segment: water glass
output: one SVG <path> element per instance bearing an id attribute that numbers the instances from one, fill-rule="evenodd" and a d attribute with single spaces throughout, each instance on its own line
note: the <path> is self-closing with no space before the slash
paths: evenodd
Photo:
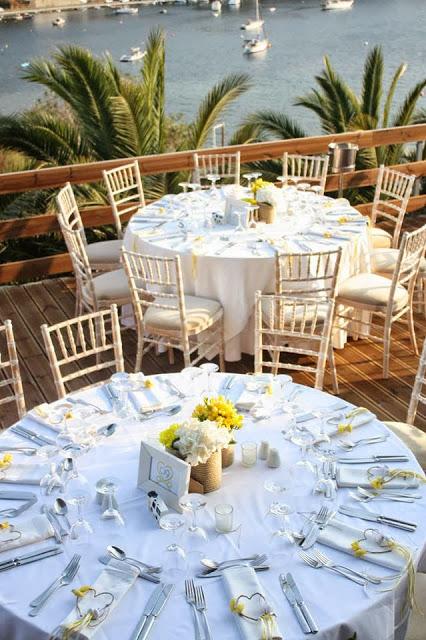
<path id="1" fill-rule="evenodd" d="M 215 528 L 217 532 L 222 533 L 228 533 L 233 531 L 233 516 L 234 510 L 232 504 L 219 504 L 215 506 Z"/>
<path id="2" fill-rule="evenodd" d="M 257 443 L 248 441 L 241 444 L 242 458 L 242 462 L 243 466 L 247 467 L 251 467 L 255 465 L 257 461 Z"/>

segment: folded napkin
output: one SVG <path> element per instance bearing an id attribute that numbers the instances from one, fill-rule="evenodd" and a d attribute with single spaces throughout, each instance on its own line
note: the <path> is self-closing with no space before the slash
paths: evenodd
<path id="1" fill-rule="evenodd" d="M 59 409 L 63 408 L 64 413 L 68 413 L 67 427 L 72 430 L 73 426 L 79 426 L 79 423 L 87 419 L 83 417 L 84 412 L 90 413 L 90 422 L 96 429 L 111 423 L 111 415 L 98 413 L 88 405 L 82 404 L 69 403 L 65 401 L 56 405 L 44 403 L 33 408 L 28 414 L 31 419 L 41 425 L 59 433 L 63 430 L 64 426 L 63 421 L 60 420 L 61 415 Z"/>
<path id="2" fill-rule="evenodd" d="M 234 606 L 242 605 L 244 609 L 243 613 L 249 616 L 256 618 L 262 614 L 264 605 L 271 606 L 253 568 L 246 566 L 236 566 L 223 570 L 222 574 L 230 602 L 233 601 Z M 264 635 L 264 626 L 261 621 L 249 620 L 238 614 L 234 613 L 241 636 L 244 640 L 259 640 L 260 638 L 269 637 Z M 272 631 L 271 640 L 281 640 L 282 636 L 278 627 L 275 617 L 272 617 Z"/>
<path id="3" fill-rule="evenodd" d="M 351 241 L 349 234 L 342 235 L 344 234 L 335 233 L 334 231 L 329 231 L 325 230 L 320 232 L 314 231 L 310 231 L 304 235 L 306 236 L 322 238 L 328 240 L 340 240 Z"/>
<path id="4" fill-rule="evenodd" d="M 40 542 L 54 536 L 54 531 L 50 523 L 45 515 L 36 515 L 29 519 L 17 522 L 9 522 L 10 528 L 4 528 L 0 529 L 0 552 L 7 551 L 16 548 Z M 22 533 L 19 537 L 16 531 Z"/>
<path id="5" fill-rule="evenodd" d="M 336 475 L 337 485 L 340 487 L 361 487 L 367 489 L 373 489 L 371 482 L 373 480 L 367 476 L 367 469 L 357 467 L 350 465 L 344 465 L 339 467 Z M 410 478 L 398 477 L 391 480 L 384 485 L 384 490 L 389 489 L 413 489 L 419 487 L 419 480 L 415 478 Z M 374 463 L 370 466 L 376 466 L 380 463 Z"/>
<path id="6" fill-rule="evenodd" d="M 124 562 L 118 561 L 111 559 L 109 563 L 101 573 L 92 586 L 96 592 L 96 596 L 91 592 L 79 599 L 79 605 L 80 613 L 86 613 L 88 609 L 95 607 L 102 611 L 105 606 L 109 605 L 105 610 L 109 613 L 101 619 L 95 626 L 86 626 L 76 631 L 74 635 L 72 636 L 73 640 L 89 640 L 98 632 L 100 628 L 108 625 L 112 612 L 136 581 L 139 574 L 139 569 Z M 81 617 L 76 606 L 72 611 L 55 631 L 52 636 L 56 640 L 62 638 L 66 625 L 73 623 Z"/>
<path id="7" fill-rule="evenodd" d="M 356 429 L 369 423 L 376 418 L 375 414 L 361 407 L 356 409 L 352 409 L 345 413 L 340 413 L 336 416 L 333 416 L 325 420 L 325 433 L 329 436 L 341 436 L 346 433 L 350 433 L 354 429 Z"/>
<path id="8" fill-rule="evenodd" d="M 272 395 L 273 391 L 273 384 L 274 378 L 272 374 L 260 374 L 252 377 L 252 379 L 248 383 L 253 385 L 253 390 L 247 388 L 247 385 L 243 386 L 239 395 L 233 398 L 233 401 L 237 409 L 243 411 L 249 411 L 252 409 L 261 401 L 263 394 Z"/>
<path id="9" fill-rule="evenodd" d="M 42 478 L 48 471 L 48 467 L 39 463 L 16 463 L 12 462 L 10 466 L 0 471 L 0 482 L 5 483 L 13 483 L 22 484 L 39 485 Z"/>
<path id="10" fill-rule="evenodd" d="M 354 556 L 354 552 L 351 546 L 354 542 L 361 541 L 360 544 L 363 549 L 370 549 L 374 551 L 383 551 L 383 549 L 369 540 L 368 542 L 364 541 L 365 535 L 365 530 L 374 528 L 374 523 L 368 523 L 364 529 L 356 528 L 341 521 L 336 518 L 332 518 L 327 525 L 321 532 L 317 541 L 322 544 Z M 367 553 L 362 555 L 362 559 L 397 571 L 404 569 L 406 562 L 402 555 L 395 550 L 390 550 L 385 553 Z"/>
<path id="11" fill-rule="evenodd" d="M 129 379 L 134 387 L 129 393 L 130 398 L 135 407 L 138 411 L 151 410 L 155 410 L 163 408 L 175 402 L 176 398 L 172 398 L 169 392 L 164 388 L 159 380 L 154 378 L 152 379 L 139 374 L 130 374 Z"/>

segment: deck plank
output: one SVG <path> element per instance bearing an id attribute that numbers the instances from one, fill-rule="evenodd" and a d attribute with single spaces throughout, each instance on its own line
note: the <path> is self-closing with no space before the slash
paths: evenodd
<path id="1" fill-rule="evenodd" d="M 40 327 L 41 323 L 51 324 L 72 317 L 74 313 L 75 297 L 74 282 L 72 278 L 57 278 L 20 286 L 0 287 L 0 320 L 12 319 L 17 343 L 27 404 L 28 409 L 41 402 L 54 400 L 56 395 L 52 378 L 44 350 Z M 391 375 L 386 381 L 382 377 L 382 345 L 368 340 L 350 340 L 342 350 L 335 351 L 340 390 L 340 396 L 357 405 L 366 406 L 382 419 L 404 421 L 419 358 L 414 354 L 405 324 L 394 325 L 391 352 Z M 146 374 L 179 371 L 183 365 L 181 353 L 175 352 L 175 364 L 170 367 L 166 353 L 158 355 L 151 352 L 145 356 L 143 369 Z M 122 334 L 126 371 L 133 371 L 136 348 L 136 336 L 133 330 L 125 330 Z M 247 373 L 253 371 L 253 358 L 245 354 L 240 362 L 227 363 L 227 370 L 238 373 Z M 17 419 L 13 405 L 0 406 L 0 428 L 9 425 Z M 426 335 L 426 320 L 418 313 L 415 318 L 419 349 Z M 417 414 L 416 425 L 426 431 L 426 412 L 422 407 Z M 294 380 L 312 385 L 312 376 L 295 371 Z M 330 391 L 330 376 L 326 374 L 326 390 Z M 95 382 L 97 373 L 87 379 L 84 383 Z"/>

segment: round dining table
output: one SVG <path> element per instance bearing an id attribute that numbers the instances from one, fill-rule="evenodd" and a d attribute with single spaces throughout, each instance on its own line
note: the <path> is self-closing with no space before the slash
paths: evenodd
<path id="1" fill-rule="evenodd" d="M 114 422 L 117 426 L 111 437 L 102 437 L 83 455 L 77 458 L 79 473 L 85 476 L 92 496 L 83 510 L 94 531 L 89 539 L 70 540 L 69 534 L 62 537 L 61 554 L 0 572 L 0 637 L 5 640 L 47 640 L 51 632 L 72 612 L 76 600 L 70 589 L 94 583 L 105 567 L 98 559 L 106 554 L 107 545 L 118 545 L 129 556 L 154 565 L 163 565 L 172 533 L 160 529 L 147 504 L 147 494 L 137 486 L 141 441 L 160 447 L 157 434 L 172 423 L 187 419 L 208 388 L 210 395 L 221 393 L 245 409 L 243 427 L 236 433 L 235 462 L 223 471 L 221 488 L 205 495 L 206 507 L 198 512 L 198 522 L 209 535 L 201 554 L 218 561 L 265 552 L 269 569 L 255 574 L 275 615 L 283 639 L 300 640 L 305 636 L 280 586 L 279 575 L 291 572 L 319 629 L 317 640 L 348 640 L 356 636 L 360 640 L 390 640 L 404 637 L 405 622 L 400 613 L 406 597 L 406 579 L 398 583 L 386 579 L 376 588 L 364 587 L 330 571 L 310 567 L 299 557 L 300 546 L 287 540 L 271 548 L 271 534 L 278 524 L 267 515 L 270 502 L 279 499 L 291 507 L 290 524 L 295 528 L 296 516 L 303 523 L 325 503 L 338 523 L 328 523 L 315 546 L 336 563 L 381 577 L 395 575 L 395 570 L 364 558 L 354 557 L 349 546 L 342 548 L 342 533 L 357 528 L 359 538 L 367 528 L 374 528 L 395 539 L 410 552 L 416 569 L 426 571 L 426 487 L 421 483 L 412 491 L 416 498 L 409 502 L 377 501 L 363 505 L 351 497 L 356 488 L 339 487 L 333 502 L 313 493 L 314 477 L 302 480 L 296 464 L 300 459 L 299 447 L 285 437 L 293 419 L 314 430 L 335 425 L 354 407 L 321 391 L 294 384 L 288 376 L 274 378 L 271 396 L 253 388 L 253 376 L 202 373 L 190 383 L 184 372 L 152 377 L 148 386 L 138 376 L 129 394 L 131 414 L 115 413 L 103 385 L 70 396 L 87 412 L 81 420 L 96 426 Z M 339 458 L 393 454 L 407 456 L 406 462 L 391 465 L 422 473 L 411 451 L 373 415 L 367 413 L 350 434 L 329 433 Z M 129 640 L 156 585 L 138 578 L 103 623 L 88 636 L 97 640 Z M 52 448 L 40 447 L 41 451 L 30 457 L 14 452 L 12 466 L 3 473 L 0 491 L 19 490 L 35 492 L 38 501 L 11 522 L 18 531 L 22 522 L 39 518 L 43 505 L 51 505 L 58 496 L 68 501 L 67 490 L 46 495 L 38 485 L 10 484 L 15 467 L 38 463 L 40 476 L 51 463 L 63 459 L 63 451 L 45 461 Z M 184 579 L 178 580 L 164 609 L 151 629 L 149 640 L 185 640 L 194 637 L 194 620 L 185 598 Z M 194 579 L 203 586 L 213 640 L 237 640 L 241 638 L 222 577 Z M 75 552 L 82 556 L 79 569 L 71 584 L 60 588 L 36 617 L 31 617 L 29 603 L 59 575 Z M 101 519 L 102 509 L 95 499 L 95 483 L 108 476 L 115 476 L 118 489 L 115 497 L 125 525 L 121 526 L 116 519 Z M 334 512 L 343 504 L 417 524 L 413 533 Z M 57 426 L 47 426 L 53 408 L 67 401 L 63 400 L 26 415 L 19 423 L 34 433 L 58 441 Z M 282 464 L 273 469 L 261 458 L 250 468 L 241 464 L 241 444 L 249 441 L 276 449 Z M 215 530 L 214 508 L 219 504 L 231 504 L 235 510 L 233 533 L 221 534 Z M 0 570 L 2 561 L 56 544 L 49 528 L 46 539 L 8 551 L 0 548 Z M 382 441 L 347 452 L 339 448 L 340 438 L 352 438 L 382 436 Z M 0 438 L 1 447 L 39 447 L 8 430 Z M 187 578 L 200 571 L 200 551 L 187 546 Z M 350 465 L 338 461 L 338 475 L 357 473 L 367 465 Z M 180 405 L 180 412 L 171 417 L 160 410 L 171 403 Z M 278 496 L 265 490 L 272 482 L 285 488 Z M 148 419 L 139 419 L 150 404 L 156 408 Z M 69 518 L 72 524 L 76 519 L 75 508 L 69 504 Z M 178 541 L 186 548 L 185 530 Z M 11 506 L 5 500 L 0 507 Z"/>
<path id="2" fill-rule="evenodd" d="M 123 243 L 126 249 L 147 255 L 180 256 L 185 294 L 218 300 L 224 309 L 225 359 L 229 361 L 239 361 L 242 353 L 254 354 L 254 308 L 255 292 L 273 293 L 275 286 L 275 257 L 277 252 L 292 253 L 324 252 L 342 247 L 342 255 L 339 274 L 339 283 L 359 273 L 370 271 L 369 234 L 367 220 L 343 198 L 335 200 L 309 192 L 302 192 L 292 187 L 277 189 L 276 218 L 273 224 L 258 223 L 251 228 L 244 228 L 247 215 L 237 213 L 250 193 L 247 188 L 229 185 L 221 187 L 166 196 L 140 210 L 128 223 Z M 347 334 L 340 329 L 333 337 L 333 346 L 343 348 Z"/>

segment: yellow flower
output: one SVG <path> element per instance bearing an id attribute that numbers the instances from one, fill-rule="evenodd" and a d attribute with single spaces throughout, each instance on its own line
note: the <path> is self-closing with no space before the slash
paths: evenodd
<path id="1" fill-rule="evenodd" d="M 93 587 L 92 587 L 88 585 L 85 585 L 78 588 L 72 590 L 72 593 L 77 597 L 82 597 L 89 591 L 93 590 Z"/>
<path id="2" fill-rule="evenodd" d="M 370 484 L 374 489 L 379 490 L 383 488 L 384 483 L 384 479 L 381 477 L 375 477 L 370 483 Z"/>
<path id="3" fill-rule="evenodd" d="M 209 420 L 215 422 L 220 427 L 224 427 L 230 430 L 242 428 L 243 417 L 238 413 L 233 403 L 222 396 L 218 396 L 217 398 L 205 398 L 202 404 L 197 405 L 193 410 L 192 417 L 196 418 L 201 421 Z"/>
<path id="4" fill-rule="evenodd" d="M 2 521 L 4 522 L 0 522 L 0 530 L 5 530 L 10 528 L 10 525 L 8 521 Z"/>
<path id="5" fill-rule="evenodd" d="M 273 386 L 272 384 L 268 384 L 265 389 L 265 394 L 268 395 L 273 395 Z"/>
<path id="6" fill-rule="evenodd" d="M 64 415 L 65 420 L 68 420 L 73 418 L 73 414 L 72 411 L 67 411 Z"/>
<path id="7" fill-rule="evenodd" d="M 360 543 L 358 541 L 354 541 L 356 542 L 351 543 L 351 548 L 356 558 L 357 557 L 362 557 L 366 555 L 367 551 L 361 547 Z"/>
<path id="8" fill-rule="evenodd" d="M 326 238 L 332 238 L 332 236 L 331 232 L 326 231 L 326 232 L 323 233 L 323 237 Z"/>
<path id="9" fill-rule="evenodd" d="M 231 612 L 241 615 L 243 613 L 244 609 L 244 604 L 242 603 L 238 603 L 238 601 L 234 598 L 232 598 L 229 604 Z"/>
<path id="10" fill-rule="evenodd" d="M 344 224 L 348 222 L 348 218 L 345 216 L 340 216 L 338 219 L 338 223 L 340 224 Z"/>
<path id="11" fill-rule="evenodd" d="M 342 423 L 338 424 L 338 432 L 341 433 L 348 432 L 352 432 L 352 425 L 349 421 L 349 423 Z"/>
<path id="12" fill-rule="evenodd" d="M 160 432 L 159 436 L 159 440 L 161 444 L 162 444 L 167 448 L 172 448 L 173 444 L 176 439 L 176 432 L 180 425 L 181 424 L 175 423 L 167 428 Z"/>
<path id="13" fill-rule="evenodd" d="M 8 453 L 6 453 L 0 461 L 0 469 L 4 469 L 8 468 L 11 464 L 13 460 L 13 458 L 12 454 Z"/>
<path id="14" fill-rule="evenodd" d="M 144 388 L 149 389 L 153 388 L 154 386 L 153 380 L 149 380 L 149 379 L 144 381 Z"/>

